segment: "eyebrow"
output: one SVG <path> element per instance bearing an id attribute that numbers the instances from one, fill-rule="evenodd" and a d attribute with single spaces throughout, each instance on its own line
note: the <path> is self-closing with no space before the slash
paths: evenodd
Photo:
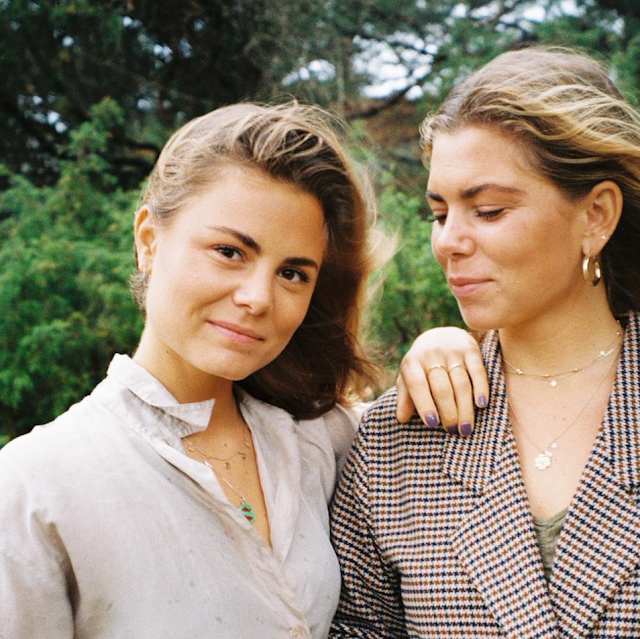
<path id="1" fill-rule="evenodd" d="M 251 237 L 232 228 L 228 227 L 213 225 L 206 225 L 209 229 L 225 233 L 233 236 L 248 248 L 252 249 L 259 255 L 262 251 L 260 245 Z"/>
<path id="2" fill-rule="evenodd" d="M 232 228 L 228 227 L 213 225 L 208 225 L 209 229 L 225 233 L 233 236 L 240 241 L 243 245 L 252 250 L 259 256 L 262 252 L 262 247 L 251 237 Z M 309 258 L 293 256 L 291 257 L 285 258 L 284 263 L 294 266 L 306 266 L 319 271 L 321 266 L 314 260 Z"/>
<path id="3" fill-rule="evenodd" d="M 508 186 L 497 183 L 483 183 L 483 184 L 463 190 L 460 195 L 462 199 L 472 199 L 484 191 L 491 190 L 495 190 L 510 194 L 522 194 L 524 191 L 515 187 Z M 444 197 L 437 193 L 428 189 L 426 189 L 426 198 L 429 199 L 440 202 L 444 202 L 445 201 Z"/>

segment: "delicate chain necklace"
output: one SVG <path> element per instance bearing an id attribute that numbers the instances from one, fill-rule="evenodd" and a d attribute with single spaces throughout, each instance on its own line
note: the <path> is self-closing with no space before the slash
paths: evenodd
<path id="1" fill-rule="evenodd" d="M 519 425 L 522 432 L 534 447 L 540 451 L 534 460 L 533 465 L 539 470 L 543 471 L 550 467 L 554 455 L 554 451 L 558 448 L 558 442 L 576 423 L 589 405 L 608 376 L 616 363 L 615 359 L 608 369 L 585 404 L 574 419 L 553 439 L 547 447 L 541 448 L 531 437 L 518 418 L 511 402 L 509 405 L 511 415 L 514 422 Z"/>
<path id="2" fill-rule="evenodd" d="M 618 328 L 613 341 L 607 350 L 601 350 L 597 356 L 582 366 L 571 370 L 555 374 L 542 374 L 528 373 L 510 363 L 503 357 L 504 364 L 512 370 L 505 370 L 505 374 L 516 374 L 522 376 L 549 381 L 550 387 L 557 387 L 558 382 L 572 375 L 588 368 L 597 362 L 609 356 L 619 348 L 619 344 L 616 343 L 621 335 L 621 328 L 618 322 Z"/>
<path id="3" fill-rule="evenodd" d="M 217 457 L 208 454 L 197 447 L 194 443 L 189 440 L 184 440 L 190 452 L 197 452 L 207 460 L 211 461 L 212 460 L 223 462 L 225 469 L 230 469 L 230 461 L 237 456 L 241 457 L 243 460 L 246 459 L 246 452 L 241 451 L 237 451 L 225 458 Z M 245 423 L 244 440 L 244 444 L 245 448 L 249 449 L 251 448 L 248 430 Z"/>
<path id="4" fill-rule="evenodd" d="M 252 524 L 254 524 L 256 517 L 254 509 L 247 501 L 244 494 L 244 489 L 246 484 L 247 470 L 247 451 L 237 451 L 225 458 L 215 457 L 204 452 L 189 440 L 184 440 L 190 453 L 196 452 L 204 458 L 204 464 L 240 498 L 241 503 L 237 510 Z M 243 477 L 242 488 L 239 490 L 215 469 L 212 462 L 215 461 L 223 462 L 225 469 L 230 469 L 230 460 L 237 456 L 240 457 L 243 463 Z M 246 449 L 251 449 L 249 429 L 245 421 L 244 445 Z"/>

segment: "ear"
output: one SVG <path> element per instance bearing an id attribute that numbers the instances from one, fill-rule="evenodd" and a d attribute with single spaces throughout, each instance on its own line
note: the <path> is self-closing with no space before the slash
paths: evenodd
<path id="1" fill-rule="evenodd" d="M 582 245 L 583 255 L 594 256 L 600 253 L 615 230 L 619 221 L 623 205 L 623 195 L 618 185 L 613 180 L 606 180 L 595 185 L 586 199 L 586 225 Z"/>
<path id="2" fill-rule="evenodd" d="M 136 212 L 134 226 L 134 235 L 136 259 L 138 269 L 141 273 L 150 274 L 152 269 L 158 237 L 158 229 L 149 206 L 145 205 Z"/>

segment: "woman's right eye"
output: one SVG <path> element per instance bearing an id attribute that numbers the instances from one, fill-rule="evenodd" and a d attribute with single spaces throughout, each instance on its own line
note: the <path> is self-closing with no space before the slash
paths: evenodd
<path id="1" fill-rule="evenodd" d="M 441 225 L 445 222 L 447 216 L 446 213 L 433 213 L 435 214 L 428 218 L 428 221 L 432 223 L 437 223 Z"/>
<path id="2" fill-rule="evenodd" d="M 227 259 L 232 260 L 238 260 L 242 259 L 242 252 L 238 249 L 234 247 L 225 245 L 221 245 L 219 246 L 215 246 L 214 249 L 216 251 L 220 254 Z"/>

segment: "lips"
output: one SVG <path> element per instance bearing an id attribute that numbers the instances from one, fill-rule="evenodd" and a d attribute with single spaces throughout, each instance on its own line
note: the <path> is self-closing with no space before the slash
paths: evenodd
<path id="1" fill-rule="evenodd" d="M 482 290 L 491 280 L 486 278 L 453 277 L 448 277 L 448 281 L 451 289 L 456 298 L 460 298 L 468 296 Z"/>
<path id="2" fill-rule="evenodd" d="M 249 344 L 264 341 L 266 337 L 248 328 L 228 322 L 220 321 L 209 321 L 208 323 L 216 329 L 219 333 L 237 342 Z"/>

